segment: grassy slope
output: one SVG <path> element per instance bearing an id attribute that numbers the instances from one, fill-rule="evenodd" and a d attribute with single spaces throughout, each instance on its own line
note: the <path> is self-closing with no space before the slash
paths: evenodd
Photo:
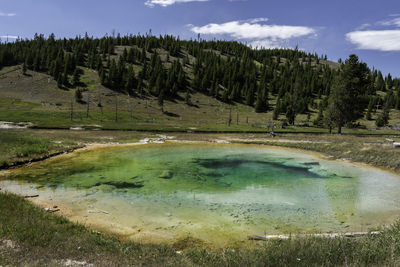
<path id="1" fill-rule="evenodd" d="M 74 99 L 75 88 L 58 89 L 54 80 L 46 74 L 28 71 L 28 75 L 22 75 L 20 66 L 6 67 L 0 71 L 0 120 L 17 122 L 24 121 L 29 121 L 41 128 L 60 128 L 67 129 L 74 126 L 99 127 L 106 129 L 166 131 L 213 131 L 236 132 L 263 132 L 267 130 L 266 126 L 267 122 L 272 121 L 272 112 L 258 114 L 254 112 L 254 108 L 238 103 L 231 105 L 224 103 L 200 93 L 193 93 L 191 101 L 194 105 L 187 105 L 184 101 L 184 93 L 180 94 L 180 99 L 165 102 L 164 110 L 168 112 L 162 113 L 157 103 L 157 98 L 149 95 L 131 97 L 111 91 L 100 84 L 97 72 L 89 69 L 83 68 L 84 73 L 81 78 L 82 86 L 89 90 L 83 94 L 83 101 L 89 101 L 89 117 L 86 116 L 87 107 L 85 103 L 78 104 Z M 314 109 L 309 120 L 305 114 L 298 115 L 296 119 L 297 126 L 286 129 L 279 129 L 285 116 L 281 115 L 275 123 L 279 126 L 274 130 L 284 132 L 312 132 L 327 133 L 325 129 L 304 126 L 312 126 L 312 121 L 317 117 L 317 113 Z M 368 121 L 362 118 L 359 122 L 371 130 L 353 129 L 345 129 L 346 133 L 362 133 L 371 134 L 394 133 L 394 131 L 382 130 L 375 130 L 374 120 Z M 400 111 L 392 110 L 390 124 L 395 125 L 400 125 Z M 157 53 L 166 61 L 166 51 L 158 48 Z M 271 96 L 269 100 L 270 105 L 274 106 L 276 101 L 275 97 Z M 232 123 L 229 127 L 227 124 L 230 112 L 232 113 Z M 73 120 L 70 119 L 71 100 L 73 104 Z M 117 54 L 122 53 L 124 47 L 116 47 Z M 335 62 L 321 62 L 336 68 Z M 118 106 L 118 121 L 115 121 L 116 115 L 116 102 Z M 135 72 L 139 71 L 141 67 L 135 64 Z M 177 58 L 170 57 L 171 62 Z M 103 108 L 97 106 L 101 102 Z M 189 73 L 190 67 L 185 67 Z M 151 53 L 146 56 L 150 59 Z M 171 63 L 165 63 L 166 67 Z M 373 119 L 378 115 L 374 114 Z M 195 60 L 191 56 L 191 61 Z"/>

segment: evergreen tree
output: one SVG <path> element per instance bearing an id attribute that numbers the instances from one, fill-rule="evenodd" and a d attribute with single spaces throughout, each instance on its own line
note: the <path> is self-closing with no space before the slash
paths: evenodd
<path id="1" fill-rule="evenodd" d="M 25 75 L 26 75 L 27 69 L 26 63 L 24 61 L 22 68 L 22 74 Z"/>
<path id="2" fill-rule="evenodd" d="M 277 120 L 279 117 L 280 112 L 281 114 L 281 101 L 278 97 L 274 110 L 273 111 L 273 120 Z"/>
<path id="3" fill-rule="evenodd" d="M 187 90 L 185 96 L 185 102 L 187 105 L 191 105 L 192 103 L 191 102 L 191 98 L 189 90 Z"/>
<path id="4" fill-rule="evenodd" d="M 319 110 L 317 118 L 313 121 L 313 123 L 315 126 L 322 127 L 324 124 L 325 119 L 324 121 L 323 107 L 321 103 L 319 106 Z"/>
<path id="5" fill-rule="evenodd" d="M 63 75 L 61 74 L 59 74 L 57 81 L 57 87 L 61 89 L 62 87 L 63 89 Z"/>
<path id="6" fill-rule="evenodd" d="M 266 98 L 260 92 L 257 94 L 257 98 L 255 106 L 255 110 L 257 113 L 266 112 L 268 108 L 268 106 Z"/>
<path id="7" fill-rule="evenodd" d="M 83 99 L 81 88 L 80 90 L 79 88 L 75 90 L 75 98 L 76 102 L 81 103 L 82 103 L 82 99 Z"/>
<path id="8" fill-rule="evenodd" d="M 389 121 L 389 112 L 390 106 L 389 101 L 386 101 L 384 105 L 382 113 L 378 116 L 376 122 L 376 126 L 381 127 L 388 125 Z"/>
<path id="9" fill-rule="evenodd" d="M 78 85 L 80 82 L 80 69 L 76 68 L 75 69 L 73 73 L 73 80 L 72 82 L 74 86 Z"/>
<path id="10" fill-rule="evenodd" d="M 367 120 L 371 120 L 372 119 L 372 115 L 371 115 L 373 108 L 374 102 L 373 98 L 370 98 L 370 100 L 368 106 L 367 112 L 366 114 L 366 118 Z"/>
<path id="11" fill-rule="evenodd" d="M 125 88 L 126 90 L 130 95 L 133 94 L 134 89 L 136 85 L 135 73 L 133 67 L 131 66 L 129 66 L 127 73 L 126 84 Z"/>
<path id="12" fill-rule="evenodd" d="M 326 118 L 338 127 L 338 132 L 340 135 L 342 127 L 346 124 L 354 121 L 362 117 L 365 107 L 365 90 L 368 86 L 370 84 L 369 77 L 370 72 L 365 63 L 360 63 L 356 55 L 351 55 L 345 62 L 338 77 L 337 77 L 333 86 L 331 94 L 329 98 L 329 104 Z"/>
<path id="13" fill-rule="evenodd" d="M 164 114 L 164 93 L 162 90 L 158 96 L 158 104 L 161 108 L 161 110 Z"/>

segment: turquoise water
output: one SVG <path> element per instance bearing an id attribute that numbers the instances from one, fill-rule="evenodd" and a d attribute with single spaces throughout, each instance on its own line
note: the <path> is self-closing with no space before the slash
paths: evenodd
<path id="1" fill-rule="evenodd" d="M 378 169 L 344 162 L 325 160 L 313 155 L 297 151 L 248 145 L 175 144 L 153 144 L 144 145 L 103 148 L 78 152 L 12 171 L 0 179 L 0 187 L 18 193 L 39 193 L 37 202 L 63 205 L 69 212 L 66 216 L 99 229 L 116 233 L 124 237 L 144 242 L 171 242 L 189 235 L 217 245 L 244 241 L 250 234 L 265 234 L 366 231 L 380 225 L 392 223 L 400 214 L 400 176 Z"/>

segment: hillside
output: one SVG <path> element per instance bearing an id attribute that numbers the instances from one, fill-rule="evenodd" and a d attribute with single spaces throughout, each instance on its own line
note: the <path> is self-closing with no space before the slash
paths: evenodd
<path id="1" fill-rule="evenodd" d="M 17 122 L 24 121 L 33 122 L 36 127 L 60 128 L 81 127 L 115 129 L 188 131 L 266 131 L 273 123 L 284 131 L 326 132 L 324 123 L 319 116 L 326 108 L 332 84 L 342 64 L 325 60 L 326 56 L 321 57 L 298 50 L 254 50 L 235 42 L 181 41 L 171 36 L 158 37 L 145 36 L 106 37 L 101 39 L 81 38 L 56 40 L 53 35 L 46 39 L 40 35 L 31 40 L 0 45 L 0 120 Z M 387 125 L 400 125 L 399 99 L 400 81 L 389 76 L 384 78 L 378 70 L 370 70 L 371 86 L 365 89 L 366 111 L 371 117 L 366 116 L 349 127 L 375 129 L 375 121 L 382 112 L 382 105 L 389 104 L 390 116 Z"/>

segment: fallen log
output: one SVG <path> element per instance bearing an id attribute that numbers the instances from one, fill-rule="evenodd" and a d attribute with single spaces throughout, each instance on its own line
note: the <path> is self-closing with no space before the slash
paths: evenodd
<path id="1" fill-rule="evenodd" d="M 372 231 L 374 232 L 361 232 L 339 233 L 334 233 L 312 234 L 304 234 L 282 235 L 252 235 L 248 237 L 249 240 L 264 241 L 266 241 L 276 239 L 282 239 L 299 238 L 312 237 L 331 238 L 335 238 L 344 237 L 351 238 L 364 236 L 369 235 L 377 235 L 381 233 L 382 232 L 376 231 Z"/>
<path id="2" fill-rule="evenodd" d="M 24 196 L 24 198 L 35 198 L 40 196 L 38 195 L 28 195 Z"/>
<path id="3" fill-rule="evenodd" d="M 60 211 L 60 209 L 45 208 L 45 211 L 49 213 L 54 213 Z"/>

